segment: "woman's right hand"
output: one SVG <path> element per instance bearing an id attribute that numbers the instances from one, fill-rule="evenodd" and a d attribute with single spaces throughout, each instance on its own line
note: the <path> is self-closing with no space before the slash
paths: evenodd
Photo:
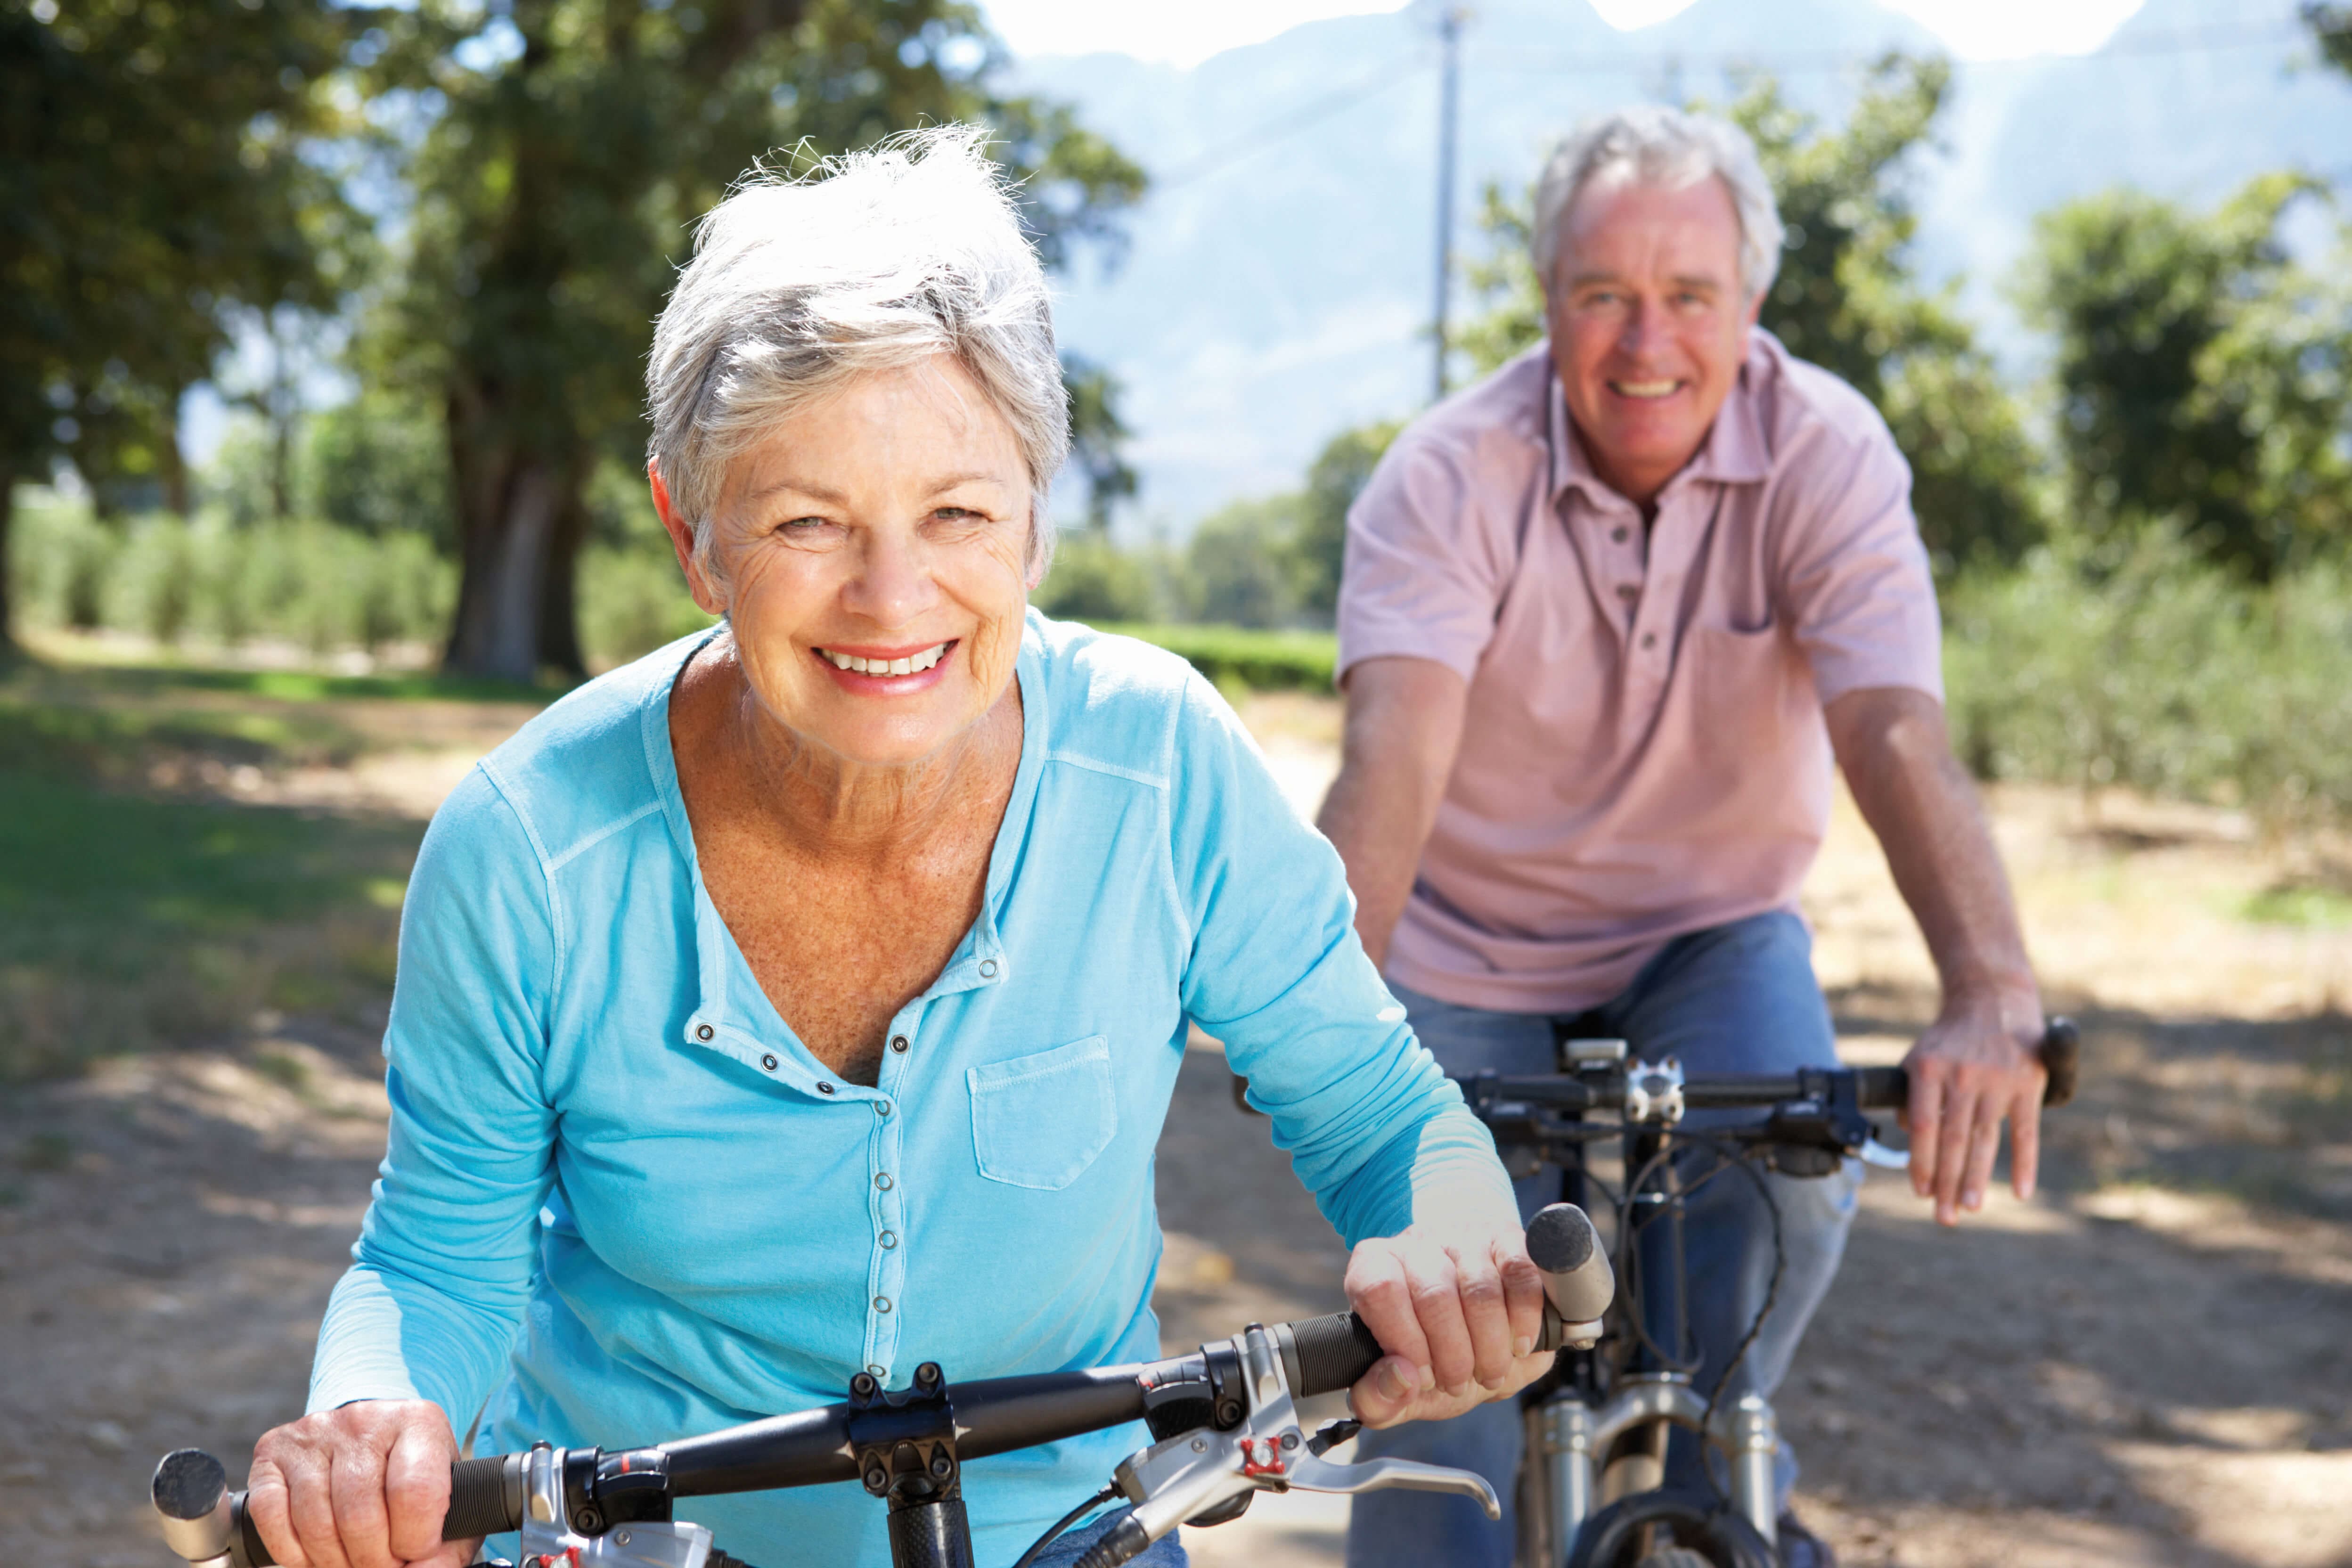
<path id="1" fill-rule="evenodd" d="M 257 1446 L 248 1482 L 247 1512 L 274 1557 L 285 1568 L 461 1568 L 471 1562 L 481 1542 L 443 1542 L 440 1534 L 450 1500 L 451 1468 L 459 1454 L 450 1423 L 440 1407 L 427 1401 L 361 1401 L 309 1415 L 267 1433 Z"/>

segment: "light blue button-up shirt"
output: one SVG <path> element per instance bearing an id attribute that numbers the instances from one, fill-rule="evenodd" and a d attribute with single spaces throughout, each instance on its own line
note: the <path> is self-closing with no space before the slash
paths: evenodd
<path id="1" fill-rule="evenodd" d="M 767 1000 L 704 889 L 668 736 L 668 693 L 700 637 L 678 642 L 565 697 L 488 757 L 436 816 L 409 888 L 389 1032 L 390 1145 L 354 1256 L 321 1327 L 310 1407 L 385 1396 L 432 1398 L 463 1426 L 483 1410 L 482 1453 L 530 1444 L 639 1446 L 838 1400 L 860 1368 L 898 1387 L 926 1360 L 960 1381 L 1156 1357 L 1154 1151 L 1192 1018 L 1220 1039 L 1323 1211 L 1348 1243 L 1399 1231 L 1444 1187 L 1508 1194 L 1489 1139 L 1414 1038 L 1357 942 L 1339 858 L 1283 798 L 1233 712 L 1195 673 L 1160 649 L 1031 615 L 1017 663 L 1024 731 L 1015 783 L 991 854 L 982 910 L 934 983 L 893 1017 L 877 1085 L 849 1083 L 811 1056 Z M 852 1484 L 692 1503 L 729 1552 L 770 1567 L 887 1563 L 884 1508 Z M 1146 1439 L 1138 1426 L 971 1464 L 964 1486 L 982 1563 L 1007 1561 Z"/>

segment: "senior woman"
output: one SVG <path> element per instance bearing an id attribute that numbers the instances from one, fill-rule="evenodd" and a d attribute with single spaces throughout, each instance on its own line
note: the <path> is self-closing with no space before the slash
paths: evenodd
<path id="1" fill-rule="evenodd" d="M 1156 1357 L 1153 1153 L 1192 1018 L 1223 1039 L 1302 1179 L 1352 1248 L 1348 1292 L 1391 1352 L 1352 1394 L 1371 1422 L 1451 1415 L 1530 1381 L 1541 1294 L 1492 1144 L 1414 1040 L 1357 943 L 1339 859 L 1286 805 L 1215 692 L 1167 655 L 1027 611 L 1048 555 L 1043 498 L 1067 443 L 1045 279 L 973 131 L 949 129 L 836 163 L 815 181 L 751 183 L 713 211 L 657 328 L 650 367 L 654 497 L 698 604 L 727 619 L 564 698 L 485 760 L 436 816 L 411 882 L 386 1047 L 393 1119 L 382 1180 L 320 1332 L 309 1415 L 264 1436 L 253 1467 L 251 1513 L 278 1562 L 301 1568 L 459 1564 L 472 1549 L 437 1542 L 457 1426 L 479 1423 L 481 1448 L 653 1442 L 835 1400 L 860 1369 L 895 1387 L 928 1359 L 963 1380 Z M 982 1562 L 1003 1563 L 1144 1440 L 1139 1427 L 973 1463 L 965 1489 Z M 729 1549 L 772 1566 L 886 1563 L 886 1511 L 845 1485 L 697 1504 Z"/>

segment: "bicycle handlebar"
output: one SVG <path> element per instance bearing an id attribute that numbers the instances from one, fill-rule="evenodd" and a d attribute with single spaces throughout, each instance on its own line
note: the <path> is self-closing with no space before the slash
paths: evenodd
<path id="1" fill-rule="evenodd" d="M 959 1462 L 1032 1447 L 1144 1419 L 1155 1409 L 1200 1403 L 1200 1424 L 1226 1428 L 1242 1420 L 1246 1399 L 1234 1341 L 1148 1363 L 974 1381 L 952 1387 L 953 1453 Z M 858 1423 L 874 1413 L 876 1384 L 863 1375 L 853 1384 L 853 1401 L 756 1421 L 707 1435 L 620 1453 L 577 1449 L 560 1456 L 568 1495 L 575 1477 L 589 1489 L 656 1479 L 664 1500 L 829 1484 L 860 1479 Z M 154 1474 L 153 1496 L 171 1544 L 191 1562 L 224 1560 L 234 1568 L 264 1568 L 276 1563 L 247 1511 L 245 1494 L 228 1492 L 220 1462 L 196 1449 L 167 1455 Z M 1605 1312 L 1614 1287 L 1607 1254 L 1583 1211 L 1560 1204 L 1544 1211 L 1528 1228 L 1528 1252 L 1544 1276 L 1548 1304 L 1542 1349 L 1557 1348 Z M 1349 1388 L 1387 1353 L 1360 1317 L 1347 1312 L 1277 1325 L 1265 1333 L 1279 1353 L 1288 1393 L 1301 1399 Z M 519 1530 L 527 1508 L 526 1454 L 456 1460 L 442 1539 L 458 1541 Z M 928 1363 L 917 1372 L 918 1387 L 943 1388 L 940 1369 Z M 561 1506 L 594 1508 L 604 1494 L 592 1490 Z"/>
<path id="2" fill-rule="evenodd" d="M 1679 1087 L 1684 1105 L 1695 1109 L 1765 1109 L 1815 1096 L 1822 1084 L 1852 1083 L 1855 1104 L 1862 1110 L 1901 1110 L 1909 1104 L 1909 1075 L 1904 1068 L 1810 1068 L 1785 1075 L 1724 1075 L 1685 1079 Z M 1497 1077 L 1492 1080 L 1496 1089 L 1516 1100 L 1574 1110 L 1623 1110 L 1636 1064 L 1628 1063 L 1606 1072 Z M 2080 1045 L 2078 1027 L 2066 1017 L 2051 1017 L 2036 1050 L 2047 1074 L 2042 1103 L 2053 1109 L 2072 1100 L 2079 1085 Z"/>

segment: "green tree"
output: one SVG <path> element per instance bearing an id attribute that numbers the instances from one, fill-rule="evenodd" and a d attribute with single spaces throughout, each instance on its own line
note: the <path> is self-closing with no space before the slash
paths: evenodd
<path id="1" fill-rule="evenodd" d="M 1779 271 L 1759 318 L 1795 354 L 1837 374 L 1878 405 L 1914 469 L 1913 500 L 1927 543 L 1947 573 L 1977 559 L 2016 560 L 2047 531 L 2037 480 L 2042 464 L 2019 410 L 1956 308 L 1957 283 L 1933 294 L 1917 286 L 1911 254 L 1916 225 L 1912 189 L 1915 153 L 1928 145 L 1950 83 L 1947 62 L 1890 54 L 1871 66 L 1848 121 L 1832 131 L 1789 103 L 1771 77 L 1755 76 L 1723 112 L 1753 138 L 1788 231 Z M 1528 258 L 1531 204 L 1488 186 L 1480 220 L 1489 254 L 1468 269 L 1471 287 L 1486 306 L 1461 340 L 1476 367 L 1487 372 L 1544 335 L 1543 295 Z"/>
<path id="2" fill-rule="evenodd" d="M 308 510 L 320 519 L 374 536 L 416 531 L 444 550 L 454 542 L 454 520 L 446 429 L 434 411 L 396 386 L 368 385 L 354 399 L 310 416 L 307 438 Z M 642 475 L 636 489 L 642 501 Z"/>
<path id="3" fill-rule="evenodd" d="M 1326 443 L 1310 467 L 1304 493 L 1298 498 L 1296 530 L 1287 542 L 1294 592 L 1300 606 L 1326 622 L 1335 614 L 1343 562 L 1348 511 L 1371 476 L 1373 468 L 1402 427 L 1402 421 L 1384 421 L 1344 430 Z"/>
<path id="4" fill-rule="evenodd" d="M 2348 491 L 2343 447 L 2352 402 L 2352 318 L 2342 294 L 2294 266 L 2277 232 L 2288 204 L 2316 187 L 2302 175 L 2260 176 L 2209 214 L 2196 214 L 2144 193 L 2120 190 L 2071 203 L 2042 216 L 2020 289 L 2031 320 L 2056 337 L 2057 426 L 2073 507 L 2089 530 L 2113 537 L 2159 525 L 2175 530 L 2202 553 L 2266 580 L 2343 531 Z"/>
<path id="5" fill-rule="evenodd" d="M 1950 67 L 1942 60 L 1888 54 L 1873 65 L 1845 126 L 1832 132 L 1789 104 L 1774 80 L 1759 77 L 1726 110 L 1755 141 L 1788 231 L 1780 269 L 1760 319 L 1798 356 L 1832 371 L 1876 404 L 1913 468 L 1913 503 L 1925 542 L 1946 574 L 1976 563 L 2014 563 L 2048 532 L 2038 481 L 2043 464 L 2014 401 L 1957 308 L 1958 280 L 1933 294 L 1917 286 L 1913 269 L 1915 155 L 1928 146 L 1949 90 Z"/>
<path id="6" fill-rule="evenodd" d="M 1485 254 L 1469 260 L 1465 268 L 1465 284 L 1478 309 L 1455 332 L 1454 344 L 1471 362 L 1476 374 L 1485 376 L 1547 335 L 1545 298 L 1531 258 L 1532 190 L 1515 198 L 1497 182 L 1488 182 L 1483 190 L 1477 226 L 1485 242 Z"/>
<path id="7" fill-rule="evenodd" d="M 1292 623 L 1298 610 L 1289 566 L 1303 507 L 1302 497 L 1294 493 L 1233 502 L 1202 521 L 1188 546 L 1185 556 L 1187 608 L 1192 619 L 1256 628 L 1276 627 Z"/>
<path id="8" fill-rule="evenodd" d="M 74 462 L 104 510 L 142 490 L 176 510 L 188 503 L 175 427 L 182 392 L 210 372 L 232 306 L 266 310 L 284 301 L 328 307 L 341 290 L 341 246 L 354 232 L 330 174 L 306 154 L 333 124 L 332 99 L 322 88 L 374 13 L 308 0 L 242 0 L 238 5 L 131 0 L 0 0 L 0 563 L 4 563 L 13 483 L 46 475 L 59 458 Z M 0 647 L 6 644 L 8 592 L 0 565 Z"/>
<path id="9" fill-rule="evenodd" d="M 1141 192 L 1141 172 L 1057 106 L 996 95 L 987 84 L 1002 58 L 968 0 L 516 0 L 486 9 L 469 0 L 424 0 L 403 21 L 378 68 L 387 83 L 427 88 L 442 105 L 409 166 L 414 205 L 407 279 L 388 323 L 405 379 L 431 385 L 446 421 L 462 587 L 446 658 L 454 669 L 513 676 L 583 667 L 574 614 L 574 566 L 590 521 L 583 494 L 599 456 L 642 453 L 639 380 L 648 327 L 690 245 L 690 225 L 753 160 L 789 146 L 795 167 L 924 121 L 985 119 L 1001 132 L 1000 159 L 1024 179 L 1028 213 L 1048 261 L 1058 262 L 1074 241 L 1106 237 L 1118 209 Z"/>
<path id="10" fill-rule="evenodd" d="M 2301 8 L 2301 16 L 2322 50 L 2323 58 L 2338 69 L 2352 75 L 2352 5 L 2325 4 L 2317 0 L 2306 0 Z"/>
<path id="11" fill-rule="evenodd" d="M 1074 354 L 1063 355 L 1063 376 L 1069 406 L 1071 442 L 1070 463 L 1087 488 L 1087 525 L 1098 534 L 1107 534 L 1116 505 L 1137 496 L 1140 479 L 1125 456 L 1125 445 L 1133 436 L 1118 409 L 1122 387 L 1108 370 Z"/>
<path id="12" fill-rule="evenodd" d="M 1034 597 L 1041 611 L 1049 616 L 1094 623 L 1132 623 L 1154 620 L 1158 602 L 1152 563 L 1144 553 L 1122 549 L 1102 531 L 1092 528 L 1066 534 L 1059 541 L 1050 573 Z"/>

